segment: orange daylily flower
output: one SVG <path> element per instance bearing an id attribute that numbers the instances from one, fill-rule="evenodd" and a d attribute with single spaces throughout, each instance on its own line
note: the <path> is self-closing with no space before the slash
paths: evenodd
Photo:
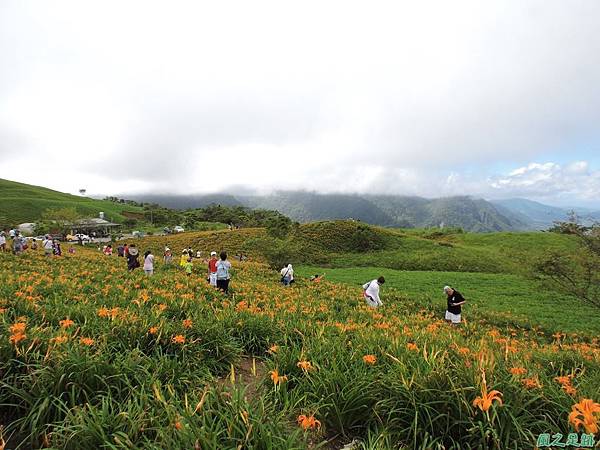
<path id="1" fill-rule="evenodd" d="M 310 361 L 302 360 L 304 361 L 300 361 L 297 363 L 297 367 L 301 368 L 304 372 L 307 372 L 311 370 L 314 370 L 315 368 Z"/>
<path id="2" fill-rule="evenodd" d="M 74 321 L 70 319 L 64 319 L 59 322 L 60 326 L 64 328 L 67 328 L 73 325 L 74 323 Z"/>
<path id="3" fill-rule="evenodd" d="M 190 319 L 184 319 L 182 323 L 184 328 L 191 328 L 193 324 L 193 321 Z"/>
<path id="4" fill-rule="evenodd" d="M 152 326 L 153 327 L 150 327 L 148 332 L 150 333 L 148 334 L 156 334 L 158 331 L 158 327 L 154 326 Z"/>
<path id="5" fill-rule="evenodd" d="M 26 327 L 26 323 L 24 322 L 16 322 L 16 323 L 10 326 L 9 329 L 11 333 L 15 334 L 22 333 L 24 332 Z"/>
<path id="6" fill-rule="evenodd" d="M 183 335 L 177 335 L 172 338 L 172 342 L 178 344 L 184 344 L 186 339 L 185 338 Z"/>
<path id="7" fill-rule="evenodd" d="M 273 345 L 269 348 L 268 352 L 271 353 L 277 353 L 279 349 L 279 346 L 277 345 Z"/>
<path id="8" fill-rule="evenodd" d="M 305 430 L 312 429 L 320 429 L 321 425 L 320 421 L 314 418 L 314 416 L 299 415 L 297 419 L 298 424 Z"/>
<path id="9" fill-rule="evenodd" d="M 522 367 L 513 367 L 509 369 L 510 373 L 515 376 L 521 376 L 526 374 L 528 370 Z"/>
<path id="10" fill-rule="evenodd" d="M 25 334 L 21 332 L 17 332 L 10 335 L 9 340 L 10 343 L 15 344 L 27 338 L 26 334 Z"/>
<path id="11" fill-rule="evenodd" d="M 485 412 L 487 412 L 492 405 L 494 401 L 498 401 L 501 406 L 502 404 L 502 393 L 497 390 L 493 390 L 488 393 L 486 387 L 482 385 L 481 395 L 475 398 L 473 402 L 473 406 L 478 408 Z"/>
<path id="12" fill-rule="evenodd" d="M 481 395 L 475 398 L 472 403 L 474 407 L 478 407 L 482 412 L 487 412 L 490 408 L 495 400 L 502 406 L 502 400 L 501 398 L 503 394 L 497 390 L 487 391 L 487 384 L 484 370 L 482 370 L 482 376 Z"/>
<path id="13" fill-rule="evenodd" d="M 100 308 L 99 307 L 97 314 L 100 317 L 106 317 L 110 316 L 110 311 L 108 308 L 104 307 Z"/>
<path id="14" fill-rule="evenodd" d="M 377 359 L 375 355 L 369 354 L 363 356 L 363 361 L 367 364 L 373 365 L 376 363 Z"/>
<path id="15" fill-rule="evenodd" d="M 582 425 L 588 434 L 595 434 L 599 431 L 597 414 L 600 414 L 600 404 L 596 403 L 590 399 L 582 399 L 580 402 L 573 405 L 571 413 L 569 415 L 569 421 L 578 432 Z"/>
<path id="16" fill-rule="evenodd" d="M 411 351 L 415 351 L 418 352 L 419 350 L 418 346 L 416 344 L 412 343 L 407 343 L 406 348 Z"/>
<path id="17" fill-rule="evenodd" d="M 279 385 L 279 384 L 288 380 L 288 376 L 280 376 L 278 370 L 276 369 L 274 370 L 269 372 L 271 376 L 271 378 L 275 386 Z"/>
<path id="18" fill-rule="evenodd" d="M 80 338 L 80 343 L 84 345 L 89 346 L 93 345 L 95 343 L 94 339 L 89 338 L 85 337 L 81 337 L 83 338 Z"/>
<path id="19" fill-rule="evenodd" d="M 531 378 L 527 378 L 520 380 L 527 389 L 541 388 L 542 386 L 537 377 L 529 377 Z"/>

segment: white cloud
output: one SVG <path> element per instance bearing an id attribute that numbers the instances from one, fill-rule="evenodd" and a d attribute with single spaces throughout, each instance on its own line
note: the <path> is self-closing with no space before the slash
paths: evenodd
<path id="1" fill-rule="evenodd" d="M 548 152 L 585 145 L 592 151 L 600 140 L 600 92 L 596 86 L 600 75 L 600 39 L 596 39 L 600 3 L 589 1 L 536 0 L 387 2 L 366 3 L 305 1 L 300 4 L 272 1 L 192 2 L 108 1 L 99 6 L 79 1 L 50 2 L 6 0 L 0 6 L 0 176 L 73 192 L 84 186 L 91 193 L 108 194 L 150 190 L 175 193 L 216 191 L 234 185 L 247 185 L 259 190 L 304 188 L 324 192 L 353 191 L 434 196 L 453 193 L 542 192 L 560 172 L 571 179 L 592 180 L 595 172 L 580 161 L 564 167 L 529 167 L 529 161 L 545 160 Z M 522 167 L 504 177 L 489 175 L 488 165 Z M 596 186 L 590 180 L 583 192 L 565 184 L 565 195 L 592 195 Z M 585 152 L 572 159 L 587 159 Z"/>

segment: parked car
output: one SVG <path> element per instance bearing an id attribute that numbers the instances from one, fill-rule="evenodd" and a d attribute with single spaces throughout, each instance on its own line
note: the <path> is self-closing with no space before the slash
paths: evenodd
<path id="1" fill-rule="evenodd" d="M 67 241 L 72 242 L 78 242 L 81 238 L 81 241 L 86 242 L 91 242 L 92 240 L 89 235 L 88 235 L 81 233 L 77 233 L 74 235 L 67 235 Z"/>
<path id="2" fill-rule="evenodd" d="M 177 233 L 183 232 L 185 231 L 183 227 L 179 226 L 175 226 L 173 229 L 174 232 Z"/>

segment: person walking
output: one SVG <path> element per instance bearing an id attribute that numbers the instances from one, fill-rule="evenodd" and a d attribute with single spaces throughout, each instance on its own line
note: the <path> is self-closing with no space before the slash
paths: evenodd
<path id="1" fill-rule="evenodd" d="M 143 269 L 146 275 L 149 276 L 153 275 L 154 267 L 154 256 L 151 252 L 150 250 L 149 250 L 145 252 L 144 257 L 144 262 Z"/>
<path id="2" fill-rule="evenodd" d="M 139 252 L 135 244 L 131 244 L 128 248 L 127 257 L 127 266 L 129 271 L 133 271 L 136 268 L 140 266 L 139 259 L 138 261 Z"/>
<path id="3" fill-rule="evenodd" d="M 289 286 L 294 282 L 294 278 L 293 276 L 294 272 L 293 269 L 292 264 L 288 264 L 280 271 L 281 275 L 281 283 L 285 286 Z"/>
<path id="4" fill-rule="evenodd" d="M 380 286 L 385 283 L 385 279 L 382 275 L 380 277 L 364 284 L 363 287 L 363 295 L 367 304 L 372 307 L 376 308 L 383 305 L 383 304 L 379 296 Z"/>
<path id="5" fill-rule="evenodd" d="M 214 250 L 210 254 L 211 257 L 208 263 L 208 280 L 210 285 L 214 287 L 217 287 L 217 269 L 216 265 L 218 261 L 217 260 L 217 254 Z"/>
<path id="6" fill-rule="evenodd" d="M 461 322 L 461 306 L 466 303 L 466 301 L 460 292 L 449 286 L 445 286 L 444 291 L 447 296 L 447 309 L 445 315 L 445 321 L 454 325 L 459 325 Z"/>
<path id="7" fill-rule="evenodd" d="M 217 288 L 221 290 L 227 295 L 229 286 L 230 278 L 231 263 L 227 259 L 227 252 L 220 252 L 220 260 L 216 264 L 216 268 Z"/>
<path id="8" fill-rule="evenodd" d="M 123 244 L 120 244 L 117 248 L 117 256 L 120 257 L 124 257 L 124 248 Z"/>

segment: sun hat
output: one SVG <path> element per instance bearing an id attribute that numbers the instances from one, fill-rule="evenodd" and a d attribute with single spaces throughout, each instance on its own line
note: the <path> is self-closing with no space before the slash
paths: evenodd
<path id="1" fill-rule="evenodd" d="M 210 255 L 212 256 L 216 256 L 217 254 L 215 251 L 211 251 Z"/>
<path id="2" fill-rule="evenodd" d="M 448 292 L 446 291 L 453 289 L 449 286 L 446 286 L 443 288 L 444 292 Z"/>
<path id="3" fill-rule="evenodd" d="M 130 247 L 128 251 L 130 255 L 134 256 L 138 255 L 138 249 L 135 247 Z"/>

